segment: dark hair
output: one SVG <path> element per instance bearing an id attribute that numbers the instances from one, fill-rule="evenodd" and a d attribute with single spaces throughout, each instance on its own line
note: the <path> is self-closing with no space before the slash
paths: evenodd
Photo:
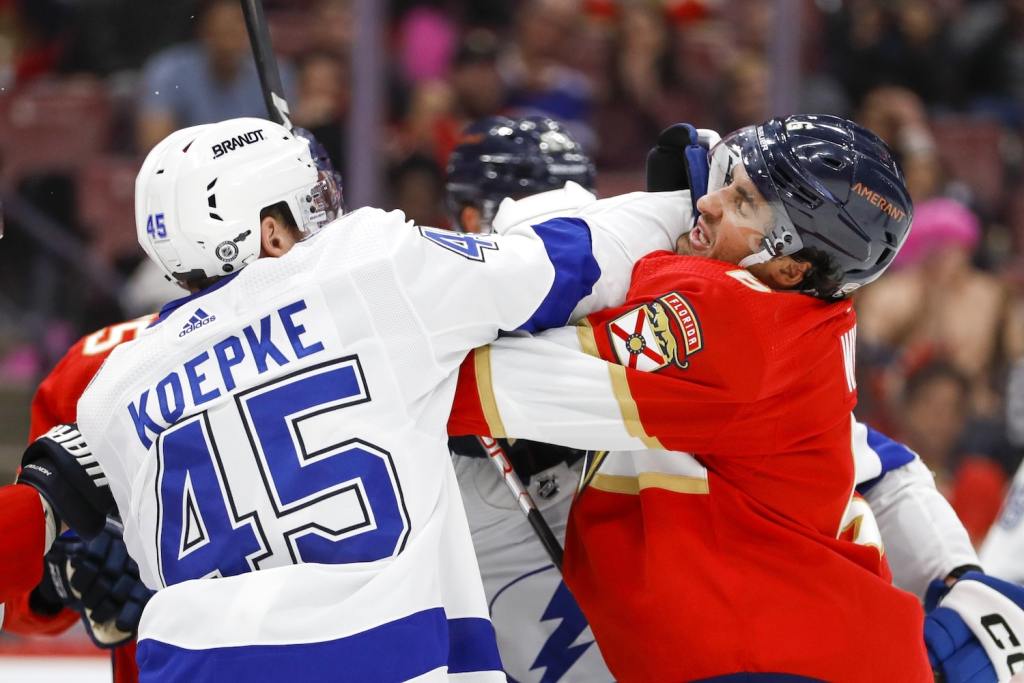
<path id="1" fill-rule="evenodd" d="M 301 232 L 290 208 L 284 200 L 263 208 L 260 212 L 260 223 L 266 217 L 271 216 L 284 225 L 293 235 L 297 240 L 301 239 Z"/>
<path id="2" fill-rule="evenodd" d="M 843 272 L 838 263 L 827 252 L 815 247 L 805 247 L 791 255 L 794 260 L 804 263 L 808 263 L 812 266 L 805 274 L 802 280 L 794 289 L 822 293 L 827 297 L 831 296 L 842 284 Z"/>
<path id="3" fill-rule="evenodd" d="M 903 392 L 903 402 L 908 403 L 917 399 L 927 387 L 936 381 L 946 380 L 954 382 L 961 394 L 966 395 L 970 390 L 970 383 L 967 377 L 955 366 L 947 360 L 940 358 L 936 358 L 910 372 L 907 376 Z"/>

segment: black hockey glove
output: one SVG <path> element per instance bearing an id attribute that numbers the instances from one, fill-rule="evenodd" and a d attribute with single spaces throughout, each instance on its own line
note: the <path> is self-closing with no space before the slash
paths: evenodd
<path id="1" fill-rule="evenodd" d="M 714 131 L 697 129 L 692 125 L 678 122 L 659 133 L 656 144 L 648 153 L 646 161 L 646 190 L 652 192 L 690 190 L 694 211 L 694 218 L 698 215 L 695 202 L 708 191 L 709 164 L 708 155 L 709 148 L 718 142 L 719 136 Z"/>
<path id="2" fill-rule="evenodd" d="M 90 541 L 82 541 L 69 532 L 58 539 L 46 556 L 46 570 L 43 580 L 32 594 L 30 604 L 35 611 L 53 614 L 61 607 L 66 606 L 80 613 L 89 636 L 99 648 L 113 648 L 135 637 L 143 609 L 153 593 L 140 580 L 137 564 L 129 556 L 122 538 L 122 527 L 118 521 L 111 517 L 100 534 Z"/>
<path id="3" fill-rule="evenodd" d="M 18 482 L 35 487 L 51 506 L 57 518 L 58 530 L 62 521 L 84 538 L 92 538 L 103 530 L 107 514 L 115 511 L 115 503 L 103 472 L 76 425 L 58 425 L 29 445 L 23 455 Z"/>

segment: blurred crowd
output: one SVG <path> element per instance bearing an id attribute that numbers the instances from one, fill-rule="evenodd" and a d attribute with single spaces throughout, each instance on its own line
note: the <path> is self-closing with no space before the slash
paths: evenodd
<path id="1" fill-rule="evenodd" d="M 545 114 L 566 123 L 597 162 L 599 191 L 608 194 L 642 188 L 643 156 L 660 129 L 684 120 L 723 132 L 787 111 L 774 111 L 772 49 L 781 41 L 799 40 L 799 96 L 793 111 L 845 114 L 879 133 L 897 153 L 917 209 L 910 239 L 890 273 L 859 296 L 860 418 L 903 440 L 921 453 L 975 538 L 981 539 L 1024 452 L 1024 147 L 1024 0 L 801 0 L 798 25 L 781 26 L 772 0 L 395 0 L 386 4 L 386 127 L 380 152 L 387 170 L 383 202 L 422 224 L 448 226 L 443 197 L 445 160 L 467 122 L 492 114 Z M 9 228 L 0 250 L 0 381 L 34 383 L 80 333 L 151 310 L 176 293 L 147 273 L 135 243 L 131 188 L 138 161 L 152 145 L 174 128 L 265 111 L 238 0 L 0 0 L 0 187 Z M 346 124 L 352 104 L 353 3 L 349 0 L 264 0 L 295 123 L 313 131 L 342 170 L 346 161 Z"/>

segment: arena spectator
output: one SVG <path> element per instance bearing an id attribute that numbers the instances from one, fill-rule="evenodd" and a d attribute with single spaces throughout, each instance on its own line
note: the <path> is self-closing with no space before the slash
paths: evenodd
<path id="1" fill-rule="evenodd" d="M 934 138 L 929 127 L 929 120 L 924 104 L 918 95 L 906 88 L 894 86 L 879 86 L 869 91 L 864 98 L 858 114 L 859 122 L 878 133 L 895 151 L 905 175 L 908 188 L 915 202 L 920 203 L 938 194 L 942 188 L 942 170 Z"/>
<path id="2" fill-rule="evenodd" d="M 892 272 L 865 293 L 858 303 L 860 341 L 866 345 L 902 350 L 903 356 L 916 356 L 925 352 L 944 357 L 965 377 L 969 385 L 968 403 L 961 408 L 978 416 L 993 417 L 999 412 L 1000 398 L 993 386 L 993 379 L 1008 360 L 1019 358 L 1024 352 L 1010 343 L 1024 321 L 1020 320 L 1004 283 L 996 277 L 975 267 L 970 258 L 981 236 L 978 218 L 964 206 L 950 199 L 932 199 L 917 206 L 912 230 Z"/>
<path id="3" fill-rule="evenodd" d="M 323 144 L 336 168 L 345 168 L 345 127 L 350 104 L 350 75 L 346 61 L 333 52 L 319 51 L 305 56 L 299 66 L 298 83 L 298 100 L 292 112 L 295 125 L 306 128 Z"/>
<path id="4" fill-rule="evenodd" d="M 937 485 L 953 506 L 975 543 L 979 544 L 998 513 L 1008 480 L 1003 467 L 989 454 L 972 450 L 966 432 L 971 418 L 963 408 L 968 398 L 970 386 L 965 376 L 949 363 L 941 360 L 931 360 L 912 372 L 907 379 L 897 412 L 900 438 L 919 454 L 935 475 Z"/>
<path id="5" fill-rule="evenodd" d="M 147 62 L 142 78 L 136 137 L 138 149 L 145 151 L 177 128 L 244 116 L 266 116 L 266 110 L 240 7 L 237 2 L 230 0 L 207 0 L 196 13 L 197 42 L 173 47 L 157 54 Z M 282 65 L 282 76 L 287 97 L 294 97 L 292 73 L 286 65 Z"/>
<path id="6" fill-rule="evenodd" d="M 407 219 L 418 225 L 448 227 L 448 220 L 444 205 L 444 188 L 443 173 L 432 158 L 414 154 L 400 162 L 391 170 L 390 179 L 394 201 L 394 208 L 400 208 L 405 212 Z"/>
<path id="7" fill-rule="evenodd" d="M 500 113 L 505 108 L 507 92 L 498 68 L 498 37 L 489 30 L 477 28 L 467 32 L 456 51 L 450 77 L 444 80 L 436 79 L 420 82 L 412 89 L 407 111 L 400 125 L 399 135 L 395 138 L 391 157 L 400 160 L 413 154 L 433 159 L 439 170 L 443 168 L 451 151 L 457 143 L 462 130 L 469 122 Z"/>
<path id="8" fill-rule="evenodd" d="M 541 114 L 552 117 L 564 123 L 586 149 L 596 149 L 597 143 L 592 127 L 593 103 L 592 85 L 584 73 L 569 65 L 567 55 L 571 54 L 576 44 L 575 38 L 581 29 L 579 1 L 573 0 L 531 0 L 524 3 L 517 14 L 514 41 L 503 57 L 500 66 L 504 77 L 509 86 L 509 108 L 518 115 Z"/>
<path id="9" fill-rule="evenodd" d="M 602 98 L 595 112 L 599 143 L 597 161 L 604 169 L 636 169 L 642 166 L 648 141 L 655 138 L 662 129 L 678 120 L 698 121 L 707 119 L 707 113 L 696 98 L 691 97 L 676 60 L 675 34 L 662 9 L 656 5 L 630 4 L 622 8 L 614 29 L 611 43 L 606 50 L 608 72 Z"/>

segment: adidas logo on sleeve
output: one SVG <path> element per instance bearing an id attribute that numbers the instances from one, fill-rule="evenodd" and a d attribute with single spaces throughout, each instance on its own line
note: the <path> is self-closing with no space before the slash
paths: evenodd
<path id="1" fill-rule="evenodd" d="M 178 336 L 183 337 L 191 332 L 216 320 L 216 316 L 208 314 L 201 308 L 197 308 L 191 317 L 184 325 Z"/>

